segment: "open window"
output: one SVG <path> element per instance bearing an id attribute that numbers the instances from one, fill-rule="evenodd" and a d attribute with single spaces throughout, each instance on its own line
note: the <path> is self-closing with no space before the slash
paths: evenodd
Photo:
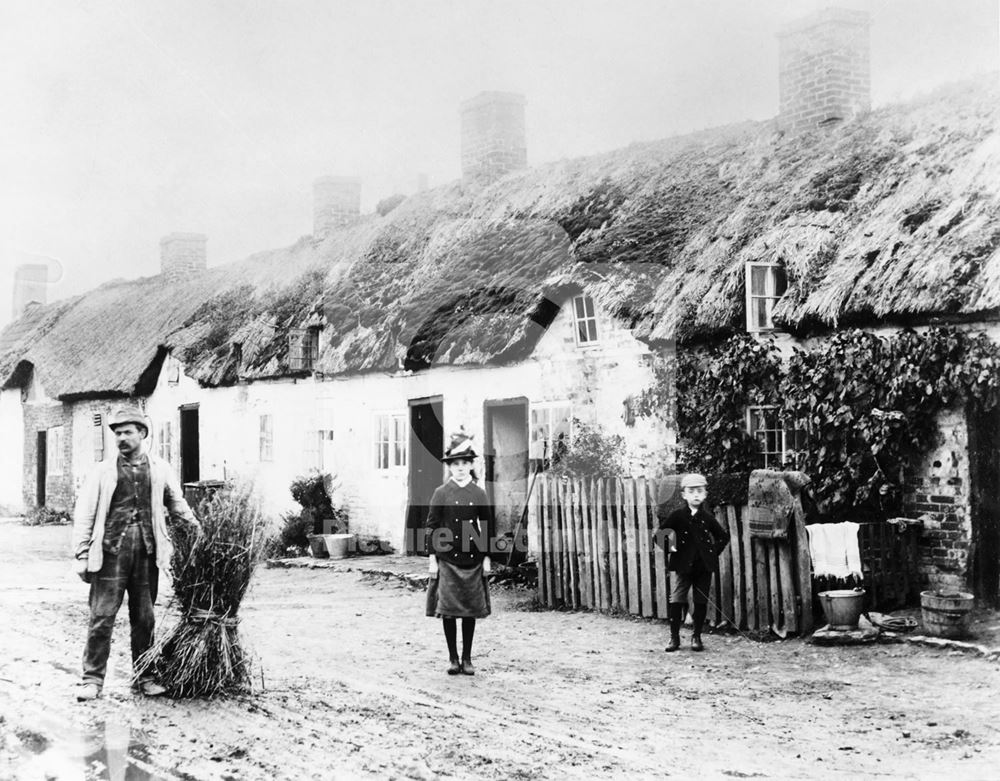
<path id="1" fill-rule="evenodd" d="M 572 432 L 572 409 L 568 402 L 532 404 L 530 412 L 530 426 L 529 455 L 536 469 L 546 469 L 559 459 L 570 447 Z"/>
<path id="2" fill-rule="evenodd" d="M 746 264 L 745 277 L 747 326 L 748 332 L 764 332 L 774 330 L 773 311 L 776 304 L 787 290 L 787 277 L 784 267 L 777 263 L 750 262 Z"/>

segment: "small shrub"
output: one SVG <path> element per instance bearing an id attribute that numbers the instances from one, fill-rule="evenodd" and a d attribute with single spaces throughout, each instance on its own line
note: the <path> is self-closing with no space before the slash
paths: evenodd
<path id="1" fill-rule="evenodd" d="M 550 474 L 570 477 L 615 477 L 624 475 L 625 442 L 623 436 L 606 434 L 599 426 L 584 423 L 574 417 L 572 440 L 568 446 L 555 450 L 551 461 Z"/>
<path id="2" fill-rule="evenodd" d="M 71 515 L 68 511 L 55 509 L 46 507 L 39 507 L 30 511 L 23 519 L 23 524 L 27 526 L 58 525 L 68 525 L 72 523 L 72 519 Z"/>
<path id="3" fill-rule="evenodd" d="M 334 533 L 344 533 L 348 531 L 349 514 L 346 508 L 340 506 L 334 507 L 331 499 L 337 479 L 330 475 L 325 475 L 317 470 L 293 480 L 290 486 L 291 497 L 305 510 L 310 511 L 313 524 L 310 533 L 325 533 L 323 520 L 333 520 L 332 528 L 328 531 Z"/>

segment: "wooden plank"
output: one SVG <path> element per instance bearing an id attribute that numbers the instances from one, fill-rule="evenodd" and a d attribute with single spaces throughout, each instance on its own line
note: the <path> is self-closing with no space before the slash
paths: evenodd
<path id="1" fill-rule="evenodd" d="M 753 559 L 753 569 L 755 577 L 756 613 L 757 630 L 766 631 L 770 625 L 768 585 L 769 586 L 767 558 L 766 549 L 761 539 L 751 539 L 751 548 Z M 742 518 L 746 519 L 747 514 L 744 509 Z"/>
<path id="2" fill-rule="evenodd" d="M 793 513 L 794 523 L 791 541 L 794 546 L 793 561 L 795 565 L 795 574 L 797 581 L 797 592 L 800 609 L 800 631 L 804 635 L 812 632 L 814 624 L 813 618 L 812 591 L 812 575 L 807 532 L 805 526 L 805 516 L 800 499 L 796 497 L 793 501 Z"/>
<path id="3" fill-rule="evenodd" d="M 600 584 L 600 610 L 605 611 L 611 610 L 612 605 L 611 584 L 609 563 L 608 518 L 605 489 L 607 484 L 602 478 L 594 481 L 595 489 L 595 497 L 597 548 L 598 579 Z"/>
<path id="4" fill-rule="evenodd" d="M 710 583 L 706 619 L 710 626 L 714 626 L 718 624 L 720 620 L 718 607 L 719 603 L 718 592 L 718 567 L 716 567 L 712 574 Z"/>
<path id="5" fill-rule="evenodd" d="M 620 609 L 625 612 L 629 611 L 628 588 L 628 557 L 626 541 L 627 516 L 625 510 L 626 501 L 624 480 L 616 477 L 616 510 L 618 530 L 618 565 Z"/>
<path id="6" fill-rule="evenodd" d="M 590 479 L 580 480 L 580 490 L 578 502 L 580 509 L 581 548 L 580 553 L 583 564 L 581 578 L 583 582 L 583 590 L 586 601 L 585 607 L 593 608 L 597 607 L 597 599 L 594 594 L 594 531 L 591 521 L 593 520 L 590 509 Z"/>
<path id="7" fill-rule="evenodd" d="M 662 619 L 667 619 L 669 612 L 668 608 L 669 600 L 669 581 L 666 567 L 667 563 L 667 553 L 669 545 L 665 531 L 658 531 L 658 517 L 655 510 L 659 487 L 657 481 L 650 481 L 648 488 L 651 505 L 654 509 L 653 520 L 657 530 L 656 535 L 661 544 L 653 547 L 655 578 L 655 599 L 657 616 Z"/>
<path id="8" fill-rule="evenodd" d="M 544 552 L 544 547 L 542 539 L 540 489 L 536 481 L 535 490 L 527 501 L 528 512 L 527 517 L 529 548 L 527 555 L 529 559 L 533 557 L 537 564 L 538 572 L 536 587 L 536 600 L 542 604 L 546 603 L 545 571 L 543 562 Z"/>
<path id="9" fill-rule="evenodd" d="M 554 551 L 553 519 L 551 485 L 547 479 L 542 479 L 542 514 L 544 529 L 545 560 L 547 569 L 546 582 L 547 601 L 549 605 L 554 607 L 556 603 L 556 561 Z"/>
<path id="10" fill-rule="evenodd" d="M 598 493 L 599 479 L 588 480 L 588 488 L 590 500 L 591 521 L 592 578 L 594 585 L 594 608 L 600 610 L 607 609 L 602 606 L 605 598 L 602 576 L 602 566 L 601 555 L 602 551 L 601 534 L 601 510 L 598 500 Z"/>
<path id="11" fill-rule="evenodd" d="M 569 585 L 570 581 L 570 575 L 568 553 L 568 533 L 566 495 L 566 483 L 556 480 L 555 493 L 557 500 L 557 508 L 559 543 L 558 557 L 559 561 L 560 584 L 562 604 L 569 607 L 572 602 L 572 598 Z"/>
<path id="12" fill-rule="evenodd" d="M 574 507 L 576 515 L 578 572 L 581 595 L 581 607 L 588 608 L 593 607 L 592 586 L 592 570 L 587 511 L 587 491 L 586 484 L 583 478 L 575 481 Z"/>
<path id="13" fill-rule="evenodd" d="M 550 568 L 547 559 L 549 549 L 546 542 L 547 522 L 545 516 L 544 482 L 540 479 L 536 483 L 535 495 L 536 509 L 535 513 L 537 518 L 539 547 L 537 552 L 538 568 L 538 598 L 541 603 L 552 607 L 549 579 Z"/>
<path id="14" fill-rule="evenodd" d="M 575 482 L 570 480 L 566 482 L 565 502 L 567 525 L 567 562 L 569 573 L 569 580 L 572 608 L 580 608 L 580 589 L 577 554 L 578 550 L 576 535 Z"/>
<path id="15" fill-rule="evenodd" d="M 785 637 L 787 633 L 780 614 L 781 606 L 781 597 L 779 583 L 776 542 L 769 540 L 763 542 L 767 554 L 770 600 L 770 624 L 772 631 L 780 637 Z"/>
<path id="16" fill-rule="evenodd" d="M 746 586 L 743 575 L 743 565 L 742 542 L 737 521 L 737 511 L 735 506 L 726 504 L 726 519 L 731 537 L 729 548 L 732 565 L 733 591 L 732 599 L 734 624 L 738 629 L 746 628 L 746 613 L 745 609 L 746 599 Z"/>
<path id="17" fill-rule="evenodd" d="M 616 500 L 616 480 L 611 479 L 603 481 L 605 494 L 607 529 L 608 555 L 609 597 L 612 610 L 618 610 L 621 606 L 618 582 L 619 578 L 619 545 L 618 541 L 619 529 L 615 504 Z"/>
<path id="18" fill-rule="evenodd" d="M 757 589 L 754 560 L 754 550 L 749 531 L 746 508 L 742 506 L 737 516 L 743 549 L 743 571 L 746 584 L 746 592 L 745 605 L 748 629 L 757 630 L 759 626 L 757 607 Z"/>
<path id="19" fill-rule="evenodd" d="M 625 542 L 626 553 L 628 589 L 628 609 L 630 613 L 637 615 L 641 614 L 640 597 L 639 564 L 636 534 L 637 526 L 635 499 L 635 482 L 630 479 L 624 479 L 623 484 L 625 489 L 624 494 Z"/>
<path id="20" fill-rule="evenodd" d="M 790 544 L 786 541 L 778 541 L 775 545 L 779 560 L 779 573 L 782 597 L 782 609 L 784 616 L 784 624 L 787 631 L 797 633 L 799 629 L 799 618 L 797 614 L 797 583 L 793 575 L 793 570 Z"/>
<path id="21" fill-rule="evenodd" d="M 719 557 L 720 595 L 718 602 L 720 622 L 734 624 L 733 611 L 733 582 L 732 543 L 722 551 Z M 727 507 L 719 507 L 716 512 L 716 519 L 724 529 L 728 527 L 728 517 Z"/>
<path id="22" fill-rule="evenodd" d="M 566 575 L 563 569 L 563 550 L 565 550 L 565 544 L 563 540 L 562 521 L 562 510 L 560 506 L 560 487 L 557 481 L 549 483 L 550 498 L 552 502 L 552 571 L 555 577 L 555 585 L 556 601 L 561 605 L 566 605 Z"/>
<path id="23" fill-rule="evenodd" d="M 655 617 L 653 595 L 651 551 L 651 527 L 646 480 L 641 477 L 635 481 L 636 508 L 638 529 L 637 534 L 639 563 L 638 570 L 640 582 L 640 597 L 641 615 L 650 618 Z"/>

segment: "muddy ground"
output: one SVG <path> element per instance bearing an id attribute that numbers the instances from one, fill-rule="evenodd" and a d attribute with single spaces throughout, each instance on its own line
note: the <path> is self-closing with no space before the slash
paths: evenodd
<path id="1" fill-rule="evenodd" d="M 396 581 L 367 580 L 354 571 L 263 569 L 244 607 L 242 633 L 261 661 L 260 692 L 224 702 L 145 700 L 129 693 L 126 610 L 121 613 L 105 695 L 96 703 L 78 704 L 73 698 L 86 626 L 86 587 L 68 570 L 68 527 L 30 528 L 5 520 L 0 530 L 0 778 L 124 778 L 265 779 L 348 778 L 651 778 L 664 776 L 718 778 L 996 778 L 1000 760 L 1000 665 L 979 657 L 904 644 L 822 649 L 799 640 L 759 643 L 735 634 L 709 635 L 705 654 L 663 652 L 667 631 L 661 623 L 582 613 L 532 611 L 529 592 L 495 590 L 493 617 L 479 623 L 476 677 L 448 677 L 440 624 L 423 616 L 423 595 Z M 167 611 L 165 593 L 157 610 Z"/>

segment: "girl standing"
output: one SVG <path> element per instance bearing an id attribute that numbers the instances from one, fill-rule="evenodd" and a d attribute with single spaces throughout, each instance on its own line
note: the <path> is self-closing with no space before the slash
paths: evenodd
<path id="1" fill-rule="evenodd" d="M 476 619 L 489 616 L 491 607 L 486 577 L 491 567 L 489 553 L 494 527 L 493 512 L 485 492 L 474 480 L 472 469 L 476 456 L 471 437 L 461 432 L 454 437 L 442 460 L 448 465 L 450 479 L 435 490 L 431 498 L 426 528 L 431 579 L 427 591 L 426 616 L 441 618 L 450 658 L 449 675 L 473 675 L 472 650 Z M 457 645 L 457 618 L 462 620 L 462 652 L 460 658 Z"/>

